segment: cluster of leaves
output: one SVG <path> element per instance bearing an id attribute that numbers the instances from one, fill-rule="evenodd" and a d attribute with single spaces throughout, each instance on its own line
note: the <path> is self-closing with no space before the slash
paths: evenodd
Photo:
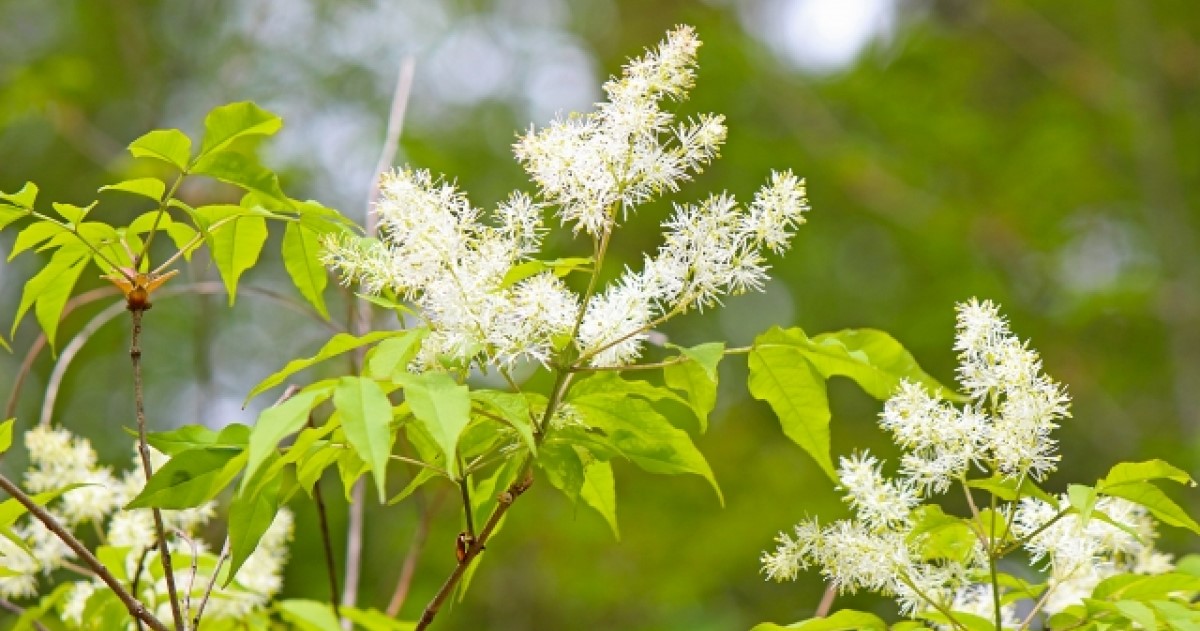
<path id="1" fill-rule="evenodd" d="M 180 257 L 189 260 L 195 251 L 206 246 L 233 303 L 240 276 L 256 264 L 267 239 L 267 220 L 285 223 L 281 251 L 287 272 L 298 290 L 324 317 L 328 317 L 323 296 L 328 278 L 318 257 L 318 242 L 325 235 L 346 233 L 353 225 L 337 212 L 316 202 L 289 198 L 281 189 L 278 176 L 258 161 L 255 150 L 262 140 L 282 128 L 282 119 L 248 101 L 217 107 L 206 116 L 200 148 L 194 152 L 192 140 L 180 129 L 153 130 L 128 145 L 132 157 L 158 162 L 165 177 L 137 177 L 101 187 L 98 192 L 122 193 L 150 200 L 152 207 L 123 226 L 106 222 L 100 199 L 84 207 L 58 202 L 51 203 L 53 214 L 37 209 L 38 187 L 31 182 L 15 193 L 0 193 L 0 229 L 23 219 L 32 219 L 17 235 L 8 260 L 26 251 L 49 252 L 49 260 L 25 284 L 13 326 L 13 333 L 31 307 L 50 344 L 54 346 L 61 314 L 82 273 L 92 264 L 128 292 L 138 285 L 152 291 Z M 211 204 L 193 207 L 177 197 L 182 182 L 191 176 L 204 176 L 235 186 L 243 192 L 239 204 Z M 152 267 L 149 248 L 158 233 L 165 233 L 176 249 Z"/>

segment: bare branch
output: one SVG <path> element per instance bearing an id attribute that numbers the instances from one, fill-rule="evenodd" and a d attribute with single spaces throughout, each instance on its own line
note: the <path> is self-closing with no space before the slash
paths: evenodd
<path id="1" fill-rule="evenodd" d="M 117 580 L 101 562 L 88 550 L 86 546 L 60 524 L 42 507 L 4 475 L 0 473 L 0 488 L 14 498 L 74 552 L 117 596 L 122 602 L 131 616 L 144 622 L 155 631 L 169 631 L 167 627 L 160 621 Z"/>

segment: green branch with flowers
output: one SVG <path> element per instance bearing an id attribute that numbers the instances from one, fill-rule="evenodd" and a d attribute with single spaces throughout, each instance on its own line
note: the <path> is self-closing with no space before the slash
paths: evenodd
<path id="1" fill-rule="evenodd" d="M 924 372 L 895 338 L 873 329 L 809 335 L 799 328 L 772 328 L 741 349 L 716 341 L 686 348 L 664 343 L 655 329 L 690 312 L 719 308 L 723 297 L 764 289 L 770 256 L 785 254 L 809 209 L 804 181 L 787 170 L 773 172 L 747 205 L 726 192 L 680 204 L 662 225 L 663 245 L 614 279 L 607 252 L 626 218 L 647 202 L 682 192 L 684 185 L 717 157 L 727 132 L 720 114 L 678 120 L 674 110 L 693 86 L 699 40 L 691 27 L 679 27 L 603 86 L 609 99 L 590 113 L 565 117 L 519 136 L 514 151 L 536 189 L 516 192 L 486 214 L 446 179 L 409 166 L 381 175 L 369 232 L 319 203 L 290 198 L 257 155 L 258 145 L 281 128 L 281 119 L 249 102 L 222 106 L 209 113 L 198 150 L 181 130 L 154 130 L 131 143 L 129 153 L 164 172 L 102 187 L 104 205 L 51 204 L 58 218 L 41 210 L 35 184 L 0 197 L 0 228 L 22 222 L 12 252 L 49 255 L 24 288 L 12 331 L 31 309 L 51 347 L 80 275 L 94 268 L 120 289 L 131 323 L 134 467 L 121 474 L 99 463 L 88 439 L 47 421 L 23 434 L 31 465 L 21 485 L 0 475 L 0 485 L 11 497 L 0 508 L 0 600 L 21 615 L 17 627 L 207 630 L 272 628 L 398 630 L 430 627 L 454 593 L 464 596 L 521 495 L 550 487 L 599 514 L 619 538 L 614 463 L 624 461 L 652 474 L 701 476 L 724 501 L 713 471 L 688 430 L 705 431 L 718 394 L 718 365 L 728 357 L 747 357 L 749 394 L 769 404 L 789 437 L 846 490 L 855 519 L 802 523 L 762 560 L 768 578 L 787 579 L 816 564 L 836 591 L 867 589 L 895 597 L 906 617 L 895 629 L 1119 628 L 1159 621 L 1182 629 L 1196 621 L 1200 562 L 1171 559 L 1153 548 L 1155 521 L 1200 532 L 1200 527 L 1152 483 L 1192 481 L 1187 474 L 1160 461 L 1119 464 L 1095 486 L 1073 485 L 1059 498 L 1038 488 L 1058 459 L 1050 432 L 1067 413 L 1066 390 L 1042 374 L 1039 356 L 1011 335 L 994 305 L 972 301 L 959 306 L 960 396 Z M 205 248 L 234 307 L 241 276 L 258 263 L 270 225 L 282 226 L 282 261 L 295 289 L 317 317 L 327 319 L 327 269 L 376 312 L 395 314 L 395 326 L 333 335 L 317 352 L 294 360 L 250 389 L 246 401 L 285 385 L 287 390 L 250 425 L 190 426 L 150 433 L 140 375 L 160 361 L 139 342 L 157 291 Z M 457 564 L 415 619 L 400 618 L 412 568 L 400 572 L 394 599 L 384 608 L 341 601 L 321 485 L 335 480 L 348 493 L 365 480 L 381 505 L 410 501 L 434 489 L 458 500 L 462 531 L 431 535 L 455 543 Z M 894 479 L 867 453 L 832 461 L 827 379 L 846 376 L 885 405 L 881 424 L 907 452 Z M 295 518 L 287 505 L 309 502 L 318 507 L 331 594 L 328 602 L 278 598 Z M 179 195 L 185 178 L 209 177 L 240 189 L 239 203 L 192 206 Z M 822 616 L 787 627 L 810 629 L 886 628 L 873 613 L 821 611 Z M 153 206 L 125 226 L 105 223 L 111 192 L 141 197 Z M 542 252 L 551 215 L 582 244 L 574 257 L 550 259 Z M 303 371 L 348 354 L 362 355 L 354 370 L 305 384 Z M 927 500 L 961 488 L 972 514 L 958 519 Z M 998 561 L 1022 550 L 1045 581 L 999 568 Z M 197 529 L 217 518 L 227 525 L 223 542 L 206 542 Z M 0 425 L 0 453 L 13 444 L 15 420 Z M 505 388 L 484 387 L 476 376 L 498 374 Z"/>

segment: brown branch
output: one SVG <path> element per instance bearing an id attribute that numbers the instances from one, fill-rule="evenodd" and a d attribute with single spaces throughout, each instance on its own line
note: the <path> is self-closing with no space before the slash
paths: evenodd
<path id="1" fill-rule="evenodd" d="M 500 494 L 497 499 L 497 506 L 460 561 L 434 597 L 426 607 L 414 631 L 421 631 L 427 628 L 437 614 L 445 600 L 453 590 L 476 557 L 481 553 L 495 528 L 516 499 L 532 485 L 532 462 L 527 460 L 522 478 L 509 486 L 507 490 Z"/>
<path id="2" fill-rule="evenodd" d="M 131 301 L 130 306 L 132 325 L 130 356 L 133 369 L 135 404 L 135 412 L 138 430 L 138 449 L 145 477 L 148 483 L 153 474 L 146 434 L 146 426 L 141 369 L 141 352 L 140 341 L 143 315 L 148 303 L 134 305 Z M 164 571 L 174 623 L 176 631 L 185 631 L 172 565 L 170 550 L 166 540 L 166 535 L 161 510 L 157 508 L 152 508 L 160 560 Z"/>
<path id="3" fill-rule="evenodd" d="M 314 481 L 313 490 L 313 496 L 319 522 L 327 573 L 330 585 L 331 599 L 332 608 L 335 616 L 341 619 L 340 606 L 340 591 L 338 585 L 336 566 L 326 507 L 321 490 L 319 477 Z M 314 427 L 311 412 L 307 421 L 310 428 Z"/>
<path id="4" fill-rule="evenodd" d="M 132 577 L 130 590 L 135 596 L 138 592 L 138 587 L 141 575 L 144 570 L 145 562 L 151 547 L 145 547 L 142 551 Z M 135 618 L 135 626 L 138 631 L 142 631 L 142 621 Z"/>
<path id="5" fill-rule="evenodd" d="M 831 611 L 837 594 L 837 589 L 831 582 L 826 588 L 815 612 L 813 617 L 822 618 L 827 617 Z"/>
<path id="6" fill-rule="evenodd" d="M 193 620 L 192 627 L 193 631 L 199 629 L 200 621 L 205 607 L 209 599 L 220 572 L 222 566 L 228 557 L 230 552 L 230 541 L 227 535 L 225 539 L 222 549 L 204 594 L 198 605 L 196 614 Z"/>
<path id="7" fill-rule="evenodd" d="M 49 530 L 64 543 L 117 595 L 133 618 L 141 620 L 156 631 L 169 631 L 168 627 L 160 621 L 118 581 L 100 561 L 70 532 L 61 525 L 42 507 L 4 475 L 0 473 L 0 487 L 23 506 Z"/>

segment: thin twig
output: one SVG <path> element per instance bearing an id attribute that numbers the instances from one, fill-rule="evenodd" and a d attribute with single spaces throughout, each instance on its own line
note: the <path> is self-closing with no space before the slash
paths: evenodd
<path id="1" fill-rule="evenodd" d="M 375 168 L 367 200 L 368 211 L 379 195 L 379 175 L 391 168 L 397 152 L 414 75 L 415 61 L 412 56 L 406 56 L 401 63 L 393 96 L 385 136 L 385 140 Z M 368 212 L 366 222 L 367 234 L 372 237 L 377 230 L 377 221 L 373 213 Z"/>
<path id="2" fill-rule="evenodd" d="M 474 560 L 483 550 L 494 529 L 515 500 L 529 488 L 532 483 L 532 461 L 527 459 L 523 476 L 497 497 L 497 506 L 449 577 L 426 607 L 414 631 L 421 631 L 427 628 L 437 614 L 441 606 Z"/>
<path id="3" fill-rule="evenodd" d="M 144 569 L 146 559 L 149 553 L 153 548 L 148 546 L 144 548 L 141 553 L 132 578 L 130 590 L 132 594 L 137 595 L 141 575 Z M 135 618 L 135 625 L 138 631 L 142 631 L 142 620 Z"/>
<path id="4" fill-rule="evenodd" d="M 837 594 L 837 589 L 832 582 L 826 588 L 815 612 L 813 617 L 820 618 L 827 617 L 831 611 Z"/>
<path id="5" fill-rule="evenodd" d="M 145 477 L 148 483 L 153 474 L 147 438 L 141 369 L 141 352 L 140 341 L 144 308 L 130 303 L 130 310 L 132 325 L 130 356 L 133 369 L 135 404 L 135 412 L 138 430 L 138 449 Z M 164 572 L 176 631 L 185 631 L 172 565 L 170 549 L 167 543 L 165 528 L 160 508 L 151 508 L 154 520 L 159 556 Z"/>
<path id="6" fill-rule="evenodd" d="M 160 621 L 116 579 L 102 563 L 70 532 L 61 525 L 41 506 L 4 475 L 0 473 L 0 488 L 14 498 L 66 545 L 115 593 L 125 606 L 130 615 L 136 619 L 140 619 L 156 631 L 169 631 L 167 627 Z"/>
<path id="7" fill-rule="evenodd" d="M 378 180 L 382 172 L 391 167 L 397 151 L 411 89 L 415 63 L 411 55 L 402 59 L 392 99 L 384 142 L 371 182 L 368 194 L 365 225 L 368 238 L 377 234 L 377 219 L 370 209 L 379 195 Z M 341 602 L 350 608 L 356 604 L 361 570 L 362 541 L 365 522 L 365 488 L 363 479 L 359 479 L 354 486 L 349 511 L 344 580 Z M 364 334 L 371 329 L 371 309 L 365 302 L 351 300 L 351 319 L 356 325 L 357 333 Z M 349 619 L 341 619 L 343 629 L 350 629 Z M 354 354 L 361 366 L 362 349 Z"/>
<path id="8" fill-rule="evenodd" d="M 459 459 L 459 468 L 462 473 L 462 478 L 459 482 L 460 491 L 463 503 L 464 513 L 466 525 L 466 531 L 471 538 L 475 536 L 474 528 L 472 504 L 471 505 L 469 474 L 466 473 L 466 468 L 460 456 Z"/>
<path id="9" fill-rule="evenodd" d="M 205 607 L 210 597 L 220 572 L 222 566 L 229 555 L 230 549 L 230 541 L 227 535 L 224 542 L 222 549 L 204 594 L 197 608 L 197 611 L 193 621 L 192 627 L 193 631 L 198 631 L 202 615 Z"/>
<path id="10" fill-rule="evenodd" d="M 198 571 L 198 567 L 199 549 L 194 539 L 181 529 L 177 528 L 174 530 L 176 534 L 190 545 L 191 551 L 190 575 L 187 589 L 183 592 L 182 609 L 185 621 L 190 612 L 190 598 L 195 586 L 195 581 Z"/>
<path id="11" fill-rule="evenodd" d="M 12 418 L 15 414 L 19 392 L 25 380 L 32 369 L 33 363 L 48 341 L 43 331 L 35 340 L 26 354 L 15 378 L 6 404 L 4 418 Z M 66 303 L 60 317 L 60 321 L 77 308 L 112 295 L 116 295 L 120 292 L 116 287 L 110 285 L 87 291 L 73 298 Z"/>
<path id="12" fill-rule="evenodd" d="M 340 607 L 340 591 L 338 585 L 337 572 L 327 511 L 321 490 L 320 477 L 314 481 L 313 490 L 313 497 L 318 517 L 328 578 L 330 584 L 331 602 L 335 617 L 341 618 Z M 315 427 L 311 412 L 307 423 L 310 428 Z"/>
<path id="13" fill-rule="evenodd" d="M 71 340 L 62 350 L 47 381 L 39 422 L 39 426 L 49 426 L 51 422 L 53 411 L 61 385 L 67 369 L 84 345 L 104 324 L 117 317 L 124 312 L 126 303 L 122 300 L 111 305 L 94 316 Z"/>
<path id="14" fill-rule="evenodd" d="M 422 516 L 418 523 L 401 569 L 395 590 L 386 610 L 388 616 L 394 618 L 398 616 L 409 593 L 417 564 L 428 536 L 432 519 L 443 497 L 443 493 L 439 492 L 429 504 L 420 506 Z"/>

